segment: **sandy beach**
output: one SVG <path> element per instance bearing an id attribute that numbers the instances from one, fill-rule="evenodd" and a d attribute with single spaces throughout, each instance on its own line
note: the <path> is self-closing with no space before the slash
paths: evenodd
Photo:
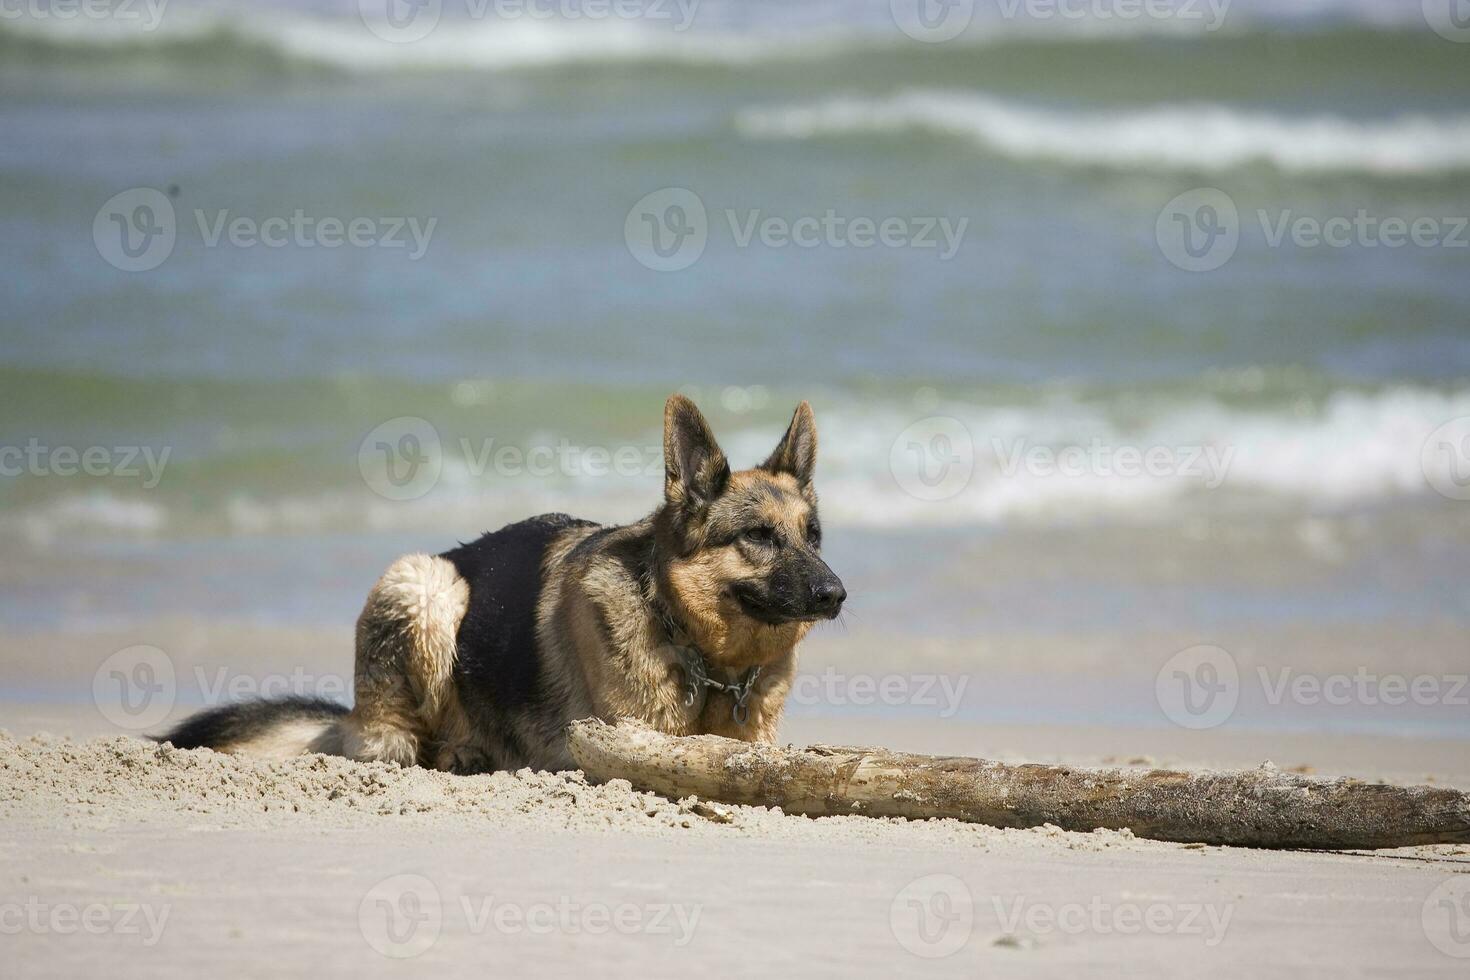
<path id="1" fill-rule="evenodd" d="M 1279 852 L 1152 842 L 1114 831 L 1003 830 L 948 821 L 906 822 L 853 817 L 811 819 L 758 808 L 719 805 L 713 812 L 633 790 L 625 783 L 592 786 L 578 773 L 512 773 L 467 777 L 317 756 L 274 763 L 162 746 L 119 731 L 96 705 L 7 704 L 0 718 L 1 924 L 11 968 L 27 977 L 250 975 L 396 975 L 418 967 L 456 976 L 498 973 L 565 975 L 593 964 L 618 975 L 677 976 L 693 972 L 889 976 L 910 971 L 957 977 L 992 971 L 1021 976 L 1259 976 L 1324 975 L 1462 976 L 1470 948 L 1453 907 L 1470 885 L 1470 847 L 1438 846 L 1375 852 Z M 1026 725 L 794 716 L 783 733 L 790 743 L 880 744 L 911 750 L 1093 765 L 1248 767 L 1268 761 L 1321 774 L 1470 788 L 1470 759 L 1459 740 Z M 300 655 L 277 641 L 277 656 Z"/>
<path id="2" fill-rule="evenodd" d="M 1286 853 L 1157 843 L 1110 831 L 1001 830 L 946 821 L 907 823 L 849 817 L 814 820 L 748 807 L 720 807 L 729 823 L 716 823 L 685 806 L 620 785 L 590 786 L 576 773 L 460 777 L 317 757 L 272 764 L 115 738 L 7 737 L 0 741 L 6 955 L 17 976 L 67 976 L 320 975 L 322 970 L 385 977 L 415 967 L 464 976 L 491 971 L 567 975 L 593 961 L 621 975 L 675 976 L 705 970 L 751 975 L 800 969 L 821 975 L 889 976 L 911 970 L 957 977 L 995 969 L 1022 976 L 1251 976 L 1328 975 L 1462 976 L 1467 951 L 1437 900 L 1464 896 L 1470 850 L 1432 846 L 1375 853 Z"/>

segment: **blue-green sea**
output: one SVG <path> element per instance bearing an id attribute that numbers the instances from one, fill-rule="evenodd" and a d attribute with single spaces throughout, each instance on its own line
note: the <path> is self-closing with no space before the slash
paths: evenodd
<path id="1" fill-rule="evenodd" d="M 1033 637 L 1045 670 L 1078 658 L 1099 674 L 1130 644 L 1152 668 L 1176 648 L 1222 637 L 1284 659 L 1296 643 L 1326 663 L 1343 637 L 1398 636 L 1429 672 L 1470 664 L 1470 174 L 1470 42 L 1411 3 L 1182 3 L 1175 17 L 1122 16 L 1129 5 L 994 3 L 808 2 L 473 3 L 467 0 L 258 3 L 172 0 L 71 17 L 38 0 L 0 17 L 0 616 L 10 630 L 80 629 L 173 616 L 344 626 L 386 559 L 403 550 L 436 550 L 525 514 L 565 508 L 601 520 L 635 519 L 658 500 L 660 406 L 672 390 L 696 397 L 737 465 L 751 465 L 773 445 L 798 399 L 813 402 L 821 435 L 820 489 L 832 551 L 854 594 L 844 631 L 818 642 L 875 648 L 1023 646 Z M 1372 722 L 1470 734 L 1470 714 L 1442 706 Z"/>

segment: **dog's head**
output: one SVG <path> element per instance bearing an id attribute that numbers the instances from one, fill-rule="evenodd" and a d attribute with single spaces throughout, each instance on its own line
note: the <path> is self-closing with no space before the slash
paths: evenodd
<path id="1" fill-rule="evenodd" d="M 658 516 L 668 578 L 678 600 L 708 643 L 770 630 L 780 634 L 770 639 L 796 642 L 815 621 L 836 617 L 847 595 L 843 584 L 820 556 L 821 532 L 812 480 L 816 457 L 817 437 L 811 409 L 805 401 L 799 405 L 780 444 L 759 467 L 732 472 L 706 421 L 692 401 L 676 393 L 666 404 L 664 425 L 665 503 Z"/>

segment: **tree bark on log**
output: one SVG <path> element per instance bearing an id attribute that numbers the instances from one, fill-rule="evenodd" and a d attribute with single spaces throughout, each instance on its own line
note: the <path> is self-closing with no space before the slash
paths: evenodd
<path id="1" fill-rule="evenodd" d="M 1051 824 L 1069 830 L 1128 829 L 1138 836 L 1169 841 L 1271 848 L 1379 848 L 1470 841 L 1470 794 L 1438 787 L 1404 787 L 1345 779 L 1324 780 L 1284 773 L 1268 765 L 1255 770 L 1202 772 L 1006 764 L 964 757 L 940 757 L 857 748 L 818 745 L 800 749 L 748 743 L 715 736 L 669 736 L 641 726 L 586 720 L 572 723 L 568 732 L 571 755 L 593 780 L 627 779 L 634 787 L 676 799 L 688 795 L 734 804 L 778 806 L 785 812 L 810 816 L 857 815 L 919 819 L 950 818 L 1011 829 Z"/>

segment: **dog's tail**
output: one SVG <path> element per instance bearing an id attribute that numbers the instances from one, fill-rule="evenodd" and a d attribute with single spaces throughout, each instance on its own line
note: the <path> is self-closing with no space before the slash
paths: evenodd
<path id="1" fill-rule="evenodd" d="M 279 700 L 245 702 L 209 708 L 187 719 L 168 733 L 155 739 L 184 749 L 209 748 L 224 753 L 253 755 L 273 759 L 282 759 L 310 752 L 342 754 L 343 724 L 349 709 L 336 702 L 318 698 L 293 697 Z"/>

